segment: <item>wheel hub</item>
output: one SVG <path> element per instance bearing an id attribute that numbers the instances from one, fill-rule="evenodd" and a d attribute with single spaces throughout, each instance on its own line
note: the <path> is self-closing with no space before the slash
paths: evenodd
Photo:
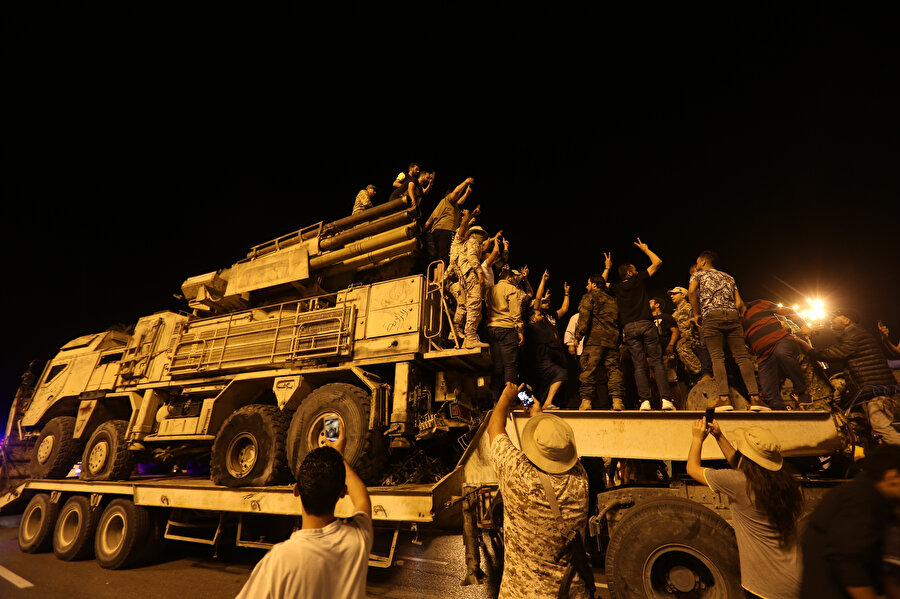
<path id="1" fill-rule="evenodd" d="M 647 559 L 643 567 L 644 595 L 649 598 L 673 597 L 680 598 L 724 599 L 724 589 L 716 583 L 724 580 L 724 575 L 715 563 L 700 551 L 692 547 L 676 543 L 665 545 L 656 549 Z"/>
<path id="2" fill-rule="evenodd" d="M 230 443 L 227 449 L 226 456 L 226 468 L 229 474 L 235 478 L 242 478 L 248 475 L 252 471 L 256 464 L 258 456 L 259 450 L 258 442 L 254 436 L 247 431 L 236 436 Z"/>
<path id="3" fill-rule="evenodd" d="M 37 451 L 37 456 L 38 462 L 42 464 L 46 463 L 50 456 L 54 446 L 55 440 L 54 435 L 47 435 L 41 442 Z"/>
<path id="4" fill-rule="evenodd" d="M 668 586 L 675 591 L 680 592 L 689 592 L 697 588 L 699 580 L 692 570 L 680 565 L 672 568 L 668 573 Z"/>
<path id="5" fill-rule="evenodd" d="M 104 440 L 97 443 L 91 450 L 88 460 L 88 469 L 93 474 L 97 474 L 103 469 L 106 464 L 109 453 L 109 445 L 107 441 Z"/>

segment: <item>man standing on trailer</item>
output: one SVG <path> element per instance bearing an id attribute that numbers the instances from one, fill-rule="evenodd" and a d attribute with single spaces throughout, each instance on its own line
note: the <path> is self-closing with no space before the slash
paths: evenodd
<path id="1" fill-rule="evenodd" d="M 301 465 L 293 491 L 301 500 L 302 528 L 292 534 L 288 540 L 274 546 L 256 566 L 237 599 L 304 597 L 308 599 L 365 598 L 368 560 L 373 541 L 371 502 L 365 485 L 342 456 L 346 441 L 342 425 L 337 442 L 325 441 L 328 446 L 317 448 L 309 452 Z M 349 519 L 334 518 L 336 500 L 348 494 L 356 511 Z"/>

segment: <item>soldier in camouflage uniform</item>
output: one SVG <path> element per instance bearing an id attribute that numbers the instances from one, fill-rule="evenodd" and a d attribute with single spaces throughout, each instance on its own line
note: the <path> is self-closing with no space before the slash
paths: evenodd
<path id="1" fill-rule="evenodd" d="M 612 410 L 623 410 L 624 385 L 621 372 L 618 365 L 618 353 L 615 347 L 620 334 L 617 326 L 618 312 L 616 302 L 605 290 L 605 277 L 608 266 L 603 275 L 592 275 L 586 285 L 587 293 L 583 296 L 579 305 L 579 317 L 575 333 L 575 346 L 584 338 L 584 348 L 580 360 L 582 371 L 580 376 L 581 410 L 592 409 L 592 404 L 598 385 L 606 386 L 612 399 Z M 600 409 L 609 409 L 610 405 L 603 405 Z"/>
<path id="2" fill-rule="evenodd" d="M 680 360 L 691 375 L 692 380 L 696 380 L 697 375 L 702 375 L 702 378 L 712 378 L 712 369 L 708 354 L 696 328 L 691 320 L 693 313 L 690 303 L 687 299 L 687 290 L 682 287 L 676 287 L 667 292 L 676 307 L 673 313 L 673 317 L 678 325 L 680 336 L 676 346 L 676 351 Z"/>
<path id="3" fill-rule="evenodd" d="M 499 595 L 499 599 L 557 598 L 569 559 L 565 554 L 558 563 L 556 557 L 566 544 L 566 534 L 572 531 L 584 532 L 587 523 L 588 509 L 588 480 L 586 471 L 578 459 L 571 427 L 560 418 L 541 412 L 539 402 L 535 402 L 529 412 L 530 417 L 520 436 L 521 451 L 513 445 L 505 431 L 506 419 L 516 403 L 517 385 L 508 382 L 492 414 L 488 427 L 491 444 L 491 461 L 497 474 L 504 512 L 504 554 L 503 574 Z M 587 597 L 586 591 L 579 580 L 575 580 L 568 597 Z M 550 504 L 549 493 L 555 498 L 559 511 L 558 517 Z"/>
<path id="4" fill-rule="evenodd" d="M 479 225 L 469 228 L 463 241 L 457 243 L 456 252 L 451 244 L 451 255 L 455 257 L 455 271 L 459 279 L 456 313 L 454 317 L 455 324 L 464 330 L 464 348 L 471 348 L 488 347 L 478 338 L 477 329 L 481 319 L 481 311 L 483 294 L 484 276 L 481 266 L 483 245 L 487 238 L 486 232 Z"/>

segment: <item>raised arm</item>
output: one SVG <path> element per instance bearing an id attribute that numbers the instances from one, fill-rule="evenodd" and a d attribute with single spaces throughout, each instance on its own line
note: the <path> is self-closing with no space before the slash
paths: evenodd
<path id="1" fill-rule="evenodd" d="M 370 518 L 372 513 L 371 501 L 366 486 L 360 478 L 355 472 L 345 457 L 344 462 L 346 473 L 345 483 L 347 487 L 347 492 L 353 504 L 355 510 L 366 513 Z M 346 443 L 345 431 L 343 425 L 339 429 L 339 435 L 336 441 L 325 440 L 325 443 L 335 449 L 343 456 Z"/>
<path id="2" fill-rule="evenodd" d="M 686 465 L 686 473 L 698 482 L 705 485 L 707 483 L 703 474 L 703 470 L 701 463 L 702 444 L 709 432 L 703 417 L 694 422 L 692 429 L 692 440 Z"/>
<path id="3" fill-rule="evenodd" d="M 607 288 L 609 285 L 609 272 L 612 265 L 611 252 L 604 253 L 605 260 L 604 263 L 604 269 L 602 273 L 602 277 L 607 283 Z"/>
<path id="4" fill-rule="evenodd" d="M 507 382 L 491 414 L 487 429 L 491 442 L 498 435 L 506 434 L 506 422 L 510 413 L 515 406 L 517 401 L 517 394 L 524 385 L 517 387 L 513 382 Z M 532 416 L 542 411 L 539 401 L 535 401 L 527 413 Z"/>
<path id="5" fill-rule="evenodd" d="M 559 310 L 557 310 L 557 320 L 559 320 L 568 312 L 570 299 L 569 297 L 570 293 L 570 288 L 567 282 L 564 282 L 564 299 L 562 304 Z"/>
<path id="6" fill-rule="evenodd" d="M 455 202 L 460 205 L 462 204 L 471 192 L 470 184 L 474 183 L 474 179 L 470 177 L 466 179 L 459 185 L 451 191 L 450 196 L 451 201 Z"/>
<path id="7" fill-rule="evenodd" d="M 651 250 L 649 249 L 648 245 L 644 243 L 638 238 L 635 244 L 641 251 L 645 253 L 651 261 L 651 263 L 647 270 L 650 276 L 654 275 L 662 264 L 662 260 Z"/>
<path id="8" fill-rule="evenodd" d="M 735 449 L 725 437 L 722 433 L 719 425 L 717 421 L 713 420 L 709 427 L 709 432 L 715 439 L 726 460 L 732 467 L 736 468 L 737 464 L 736 460 L 737 452 Z"/>
<path id="9" fill-rule="evenodd" d="M 493 246 L 491 251 L 484 261 L 485 265 L 489 267 L 493 265 L 496 262 L 500 255 L 500 232 L 493 238 Z"/>
<path id="10" fill-rule="evenodd" d="M 900 341 L 896 345 L 891 342 L 889 338 L 890 333 L 889 328 L 880 321 L 878 321 L 877 324 L 878 329 L 881 335 L 882 341 L 886 348 L 888 348 L 893 354 L 900 355 Z"/>
<path id="11" fill-rule="evenodd" d="M 540 307 L 541 301 L 544 295 L 546 286 L 546 282 L 549 278 L 549 271 L 545 270 L 543 274 L 537 290 L 533 297 L 532 304 L 533 308 L 537 309 Z"/>

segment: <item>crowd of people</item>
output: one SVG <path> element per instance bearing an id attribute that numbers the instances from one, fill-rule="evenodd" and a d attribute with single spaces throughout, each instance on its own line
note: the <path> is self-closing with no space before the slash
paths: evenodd
<path id="1" fill-rule="evenodd" d="M 729 441 L 710 412 L 695 423 L 686 462 L 686 474 L 729 499 L 740 562 L 741 584 L 747 597 L 775 599 L 899 596 L 900 550 L 885 557 L 885 544 L 898 537 L 892 503 L 900 500 L 900 434 L 891 426 L 898 387 L 883 349 L 900 358 L 900 345 L 890 342 L 890 329 L 878 322 L 881 344 L 861 326 L 854 310 L 835 310 L 830 325 L 836 336 L 831 343 L 811 343 L 812 328 L 795 311 L 762 299 L 744 302 L 732 276 L 716 269 L 717 255 L 703 251 L 690 270 L 689 287 L 673 286 L 668 293 L 674 311 L 669 315 L 665 299 L 649 295 L 648 282 L 658 272 L 663 260 L 638 238 L 634 243 L 650 262 L 645 268 L 628 263 L 617 266 L 617 280 L 611 280 L 612 253 L 604 253 L 604 271 L 587 276 L 586 291 L 560 337 L 560 323 L 569 310 L 569 285 L 558 308 L 552 308 L 546 270 L 536 290 L 530 286 L 528 267 L 510 267 L 509 244 L 500 230 L 492 236 L 475 222 L 481 210 L 464 208 L 475 181 L 469 177 L 444 196 L 425 222 L 430 282 L 446 288 L 455 307 L 448 344 L 472 350 L 490 346 L 493 363 L 492 388 L 496 403 L 486 430 L 504 504 L 504 570 L 499 597 L 557 597 L 569 562 L 581 576 L 569 596 L 593 596 L 593 579 L 580 538 L 587 524 L 589 497 L 588 475 L 579 459 L 571 426 L 551 412 L 574 399 L 580 409 L 676 410 L 685 407 L 684 387 L 705 384 L 712 390 L 706 407 L 725 412 L 734 409 L 732 383 L 743 386 L 751 411 L 817 408 L 824 392 L 828 403 L 841 400 L 819 363 L 842 363 L 844 407 L 863 406 L 880 444 L 870 451 L 857 478 L 828 492 L 802 531 L 798 524 L 805 506 L 798 480 L 782 456 L 780 442 L 763 425 L 737 430 Z M 365 487 L 342 456 L 343 430 L 337 440 L 309 453 L 300 469 L 294 493 L 302 499 L 302 529 L 271 550 L 255 569 L 240 596 L 365 597 L 366 556 L 372 545 L 371 504 Z M 413 164 L 395 180 L 392 200 L 404 196 L 418 207 L 434 182 L 434 175 Z M 506 421 L 527 385 L 533 386 L 536 401 L 525 407 L 529 418 L 515 447 L 506 434 Z M 714 438 L 729 467 L 714 469 L 701 466 L 701 448 L 708 435 Z M 357 512 L 347 521 L 334 518 L 335 502 L 348 493 Z M 376 189 L 371 185 L 358 194 L 353 212 L 370 208 Z M 580 385 L 566 394 L 563 386 L 577 378 Z M 791 381 L 791 395 L 781 393 L 784 379 Z M 728 354 L 736 374 L 729 380 Z"/>
<path id="2" fill-rule="evenodd" d="M 896 384 L 890 366 L 900 366 L 900 361 L 887 362 L 876 339 L 862 328 L 858 315 L 852 309 L 834 311 L 831 329 L 838 334 L 834 342 L 818 348 L 815 329 L 796 311 L 764 299 L 744 301 L 732 276 L 717 269 L 718 256 L 712 251 L 701 252 L 690 269 L 687 287 L 677 284 L 669 289 L 667 299 L 650 295 L 649 286 L 663 260 L 638 238 L 634 245 L 648 257 L 649 265 L 619 264 L 614 278 L 612 253 L 604 253 L 604 271 L 588 275 L 584 296 L 564 327 L 562 321 L 570 309 L 568 284 L 564 284 L 562 302 L 551 306 L 548 271 L 544 270 L 536 290 L 531 286 L 528 267 L 514 268 L 510 261 L 509 242 L 500 230 L 492 235 L 476 223 L 481 207 L 467 208 L 475 180 L 470 177 L 446 192 L 424 223 L 427 262 L 435 265 L 431 280 L 445 286 L 450 306 L 455 306 L 450 341 L 472 350 L 489 345 L 493 362 L 492 389 L 495 399 L 506 383 L 528 382 L 544 408 L 671 410 L 687 408 L 689 390 L 700 383 L 709 406 L 691 404 L 692 409 L 732 410 L 744 395 L 749 411 L 821 408 L 843 395 L 865 407 L 877 433 L 894 443 L 900 440 L 883 421 L 893 417 L 885 389 Z M 420 206 L 434 184 L 435 174 L 413 163 L 396 177 L 391 198 L 407 197 L 412 205 Z M 847 362 L 841 388 L 835 389 L 822 365 Z M 369 208 L 375 192 L 371 185 L 359 192 L 353 211 Z M 900 349 L 889 341 L 889 329 L 879 322 L 884 348 L 900 357 Z"/>

